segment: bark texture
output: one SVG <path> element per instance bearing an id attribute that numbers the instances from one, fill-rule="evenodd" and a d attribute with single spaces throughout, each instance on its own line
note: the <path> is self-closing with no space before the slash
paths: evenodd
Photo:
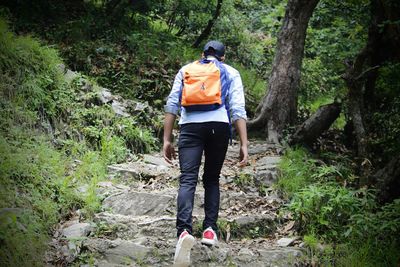
<path id="1" fill-rule="evenodd" d="M 390 202 L 395 199 L 400 197 L 400 156 L 397 156 L 390 161 L 385 167 L 377 172 L 372 178 L 377 182 L 376 187 L 378 191 L 378 200 L 382 203 Z"/>
<path id="2" fill-rule="evenodd" d="M 345 63 L 347 67 L 346 71 L 342 76 L 349 90 L 348 95 L 348 116 L 353 127 L 356 144 L 358 157 L 363 158 L 367 158 L 367 146 L 366 137 L 368 134 L 368 124 L 364 115 L 375 111 L 377 104 L 375 94 L 375 85 L 378 69 L 383 62 L 390 60 L 398 60 L 400 56 L 399 50 L 394 48 L 400 46 L 400 41 L 398 37 L 398 33 L 400 29 L 398 25 L 394 23 L 385 23 L 385 21 L 395 21 L 399 19 L 399 13 L 397 9 L 392 8 L 392 3 L 388 1 L 371 0 L 371 23 L 368 30 L 368 39 L 365 48 L 358 54 L 353 62 L 347 61 Z"/>
<path id="3" fill-rule="evenodd" d="M 274 60 L 266 96 L 263 98 L 260 113 L 254 120 L 248 122 L 248 130 L 263 129 L 267 130 L 268 138 L 271 142 L 278 143 L 281 136 L 282 132 L 286 126 L 294 124 L 297 114 L 297 97 L 300 80 L 300 70 L 303 57 L 307 26 L 310 18 L 319 0 L 289 0 L 287 5 L 282 27 L 279 34 L 276 54 Z"/>
<path id="4" fill-rule="evenodd" d="M 311 146 L 315 141 L 324 131 L 328 130 L 332 123 L 337 119 L 340 114 L 341 109 L 341 105 L 335 102 L 333 103 L 321 106 L 315 113 L 300 126 L 298 127 L 296 131 L 291 137 L 289 141 L 289 145 L 294 145 L 299 144 L 304 145 Z"/>

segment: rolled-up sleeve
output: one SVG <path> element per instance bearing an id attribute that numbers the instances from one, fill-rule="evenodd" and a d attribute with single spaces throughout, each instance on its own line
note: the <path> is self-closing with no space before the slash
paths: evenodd
<path id="1" fill-rule="evenodd" d="M 247 117 L 245 107 L 245 99 L 243 86 L 242 81 L 240 75 L 238 71 L 232 68 L 231 67 L 228 71 L 230 75 L 230 88 L 228 93 L 229 95 L 229 106 L 231 117 L 233 122 L 239 119 L 240 118 L 247 120 Z"/>
<path id="2" fill-rule="evenodd" d="M 182 68 L 177 74 L 175 77 L 173 85 L 170 93 L 167 99 L 166 105 L 164 107 L 164 111 L 167 113 L 171 113 L 175 115 L 177 115 L 180 109 L 180 93 L 183 85 L 182 82 L 183 77 L 182 70 Z"/>

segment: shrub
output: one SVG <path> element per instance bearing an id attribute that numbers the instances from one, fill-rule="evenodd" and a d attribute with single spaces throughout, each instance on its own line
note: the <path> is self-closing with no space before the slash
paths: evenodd
<path id="1" fill-rule="evenodd" d="M 0 136 L 0 239 L 2 243 L 1 256 L 2 266 L 41 266 L 49 229 L 62 217 L 66 217 L 71 207 L 78 207 L 82 205 L 82 199 L 76 194 L 71 186 L 65 186 L 66 172 L 70 162 L 42 138 L 26 134 L 23 139 L 11 140 Z"/>
<path id="2" fill-rule="evenodd" d="M 342 187 L 332 183 L 320 184 L 311 185 L 294 194 L 293 198 L 287 208 L 293 213 L 294 217 L 300 224 L 300 231 L 303 233 L 314 233 L 323 237 L 327 240 L 339 240 L 343 239 L 345 231 L 345 227 L 352 215 L 372 209 L 375 204 L 373 195 L 371 192 L 363 190 L 353 190 Z"/>
<path id="3" fill-rule="evenodd" d="M 288 149 L 279 164 L 279 168 L 280 172 L 279 178 L 277 182 L 277 187 L 282 190 L 285 195 L 290 197 L 296 192 L 309 184 L 313 181 L 312 173 L 316 166 L 316 162 L 306 150 L 302 148 L 296 148 L 294 149 Z"/>

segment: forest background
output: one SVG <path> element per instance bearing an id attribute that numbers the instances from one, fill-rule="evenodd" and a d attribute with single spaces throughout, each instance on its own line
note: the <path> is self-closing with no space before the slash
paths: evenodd
<path id="1" fill-rule="evenodd" d="M 268 87 L 279 37 L 287 6 L 301 1 L 247 0 L 190 1 L 154 0 L 137 1 L 117 0 L 29 1 L 2 1 L 0 8 L 0 122 L 0 261 L 2 266 L 42 266 L 47 243 L 56 222 L 69 217 L 73 210 L 82 209 L 88 218 L 100 208 L 100 200 L 96 195 L 96 184 L 106 177 L 106 165 L 136 158 L 138 154 L 160 149 L 160 138 L 162 134 L 163 106 L 175 74 L 181 65 L 198 58 L 207 39 L 218 39 L 227 46 L 226 62 L 239 70 L 244 82 L 248 117 L 256 117 Z M 296 120 L 285 126 L 279 141 L 285 148 L 277 189 L 288 201 L 287 212 L 291 212 L 298 223 L 296 228 L 310 248 L 309 263 L 338 266 L 398 266 L 400 257 L 400 170 L 400 89 L 399 40 L 400 4 L 396 1 L 352 0 L 338 1 L 318 0 L 308 24 L 301 64 L 301 76 L 297 94 Z M 294 132 L 322 106 L 334 103 L 341 107 L 332 126 L 310 142 L 293 141 Z M 356 68 L 366 47 L 370 56 L 362 63 L 355 81 L 361 89 L 355 99 L 362 99 L 362 118 L 365 130 L 360 141 L 352 126 L 352 87 L 347 74 Z M 110 105 L 98 103 L 99 87 L 107 88 L 112 94 L 144 105 L 132 116 L 118 116 Z M 253 138 L 268 138 L 266 131 L 262 129 L 250 132 Z M 64 79 L 67 68 L 78 73 L 70 80 Z M 78 188 L 84 184 L 90 186 L 85 194 L 80 194 Z M 369 46 L 372 36 L 378 38 L 377 46 Z M 324 244 L 325 250 L 318 250 L 318 244 Z M 375 25 L 378 33 L 370 34 Z M 360 142 L 365 149 L 360 155 Z"/>

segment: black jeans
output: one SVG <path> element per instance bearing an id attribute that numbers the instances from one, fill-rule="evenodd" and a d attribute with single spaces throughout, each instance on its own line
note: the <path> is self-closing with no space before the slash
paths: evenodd
<path id="1" fill-rule="evenodd" d="M 192 213 L 194 202 L 194 196 L 198 178 L 199 169 L 203 152 L 204 151 L 205 158 L 203 180 L 203 185 L 205 190 L 204 203 L 205 218 L 203 222 L 203 230 L 211 226 L 216 232 L 218 231 L 217 224 L 220 198 L 219 181 L 220 172 L 224 161 L 228 145 L 230 128 L 228 123 L 218 122 L 206 122 L 202 123 L 191 123 L 181 125 L 178 144 L 179 152 L 179 160 L 181 173 L 180 178 L 180 184 L 177 201 L 177 220 L 176 224 L 178 237 L 184 229 L 192 233 Z"/>

